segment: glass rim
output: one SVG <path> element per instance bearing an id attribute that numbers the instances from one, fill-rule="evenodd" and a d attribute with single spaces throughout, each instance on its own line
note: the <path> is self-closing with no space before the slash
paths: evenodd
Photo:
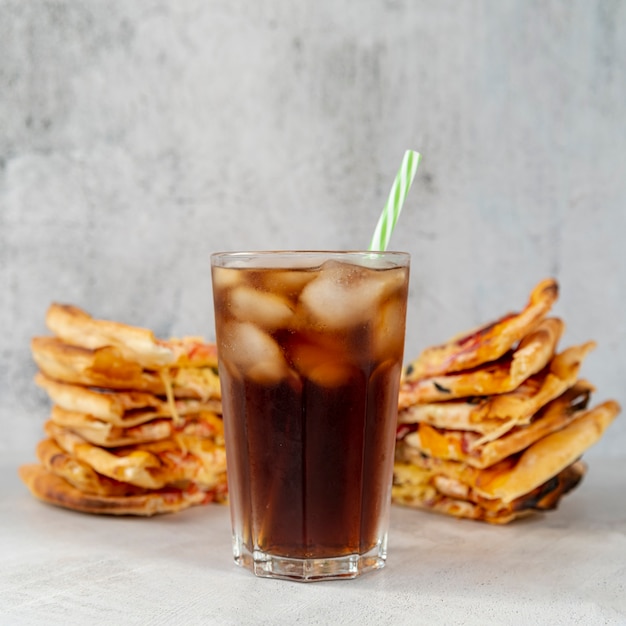
<path id="1" fill-rule="evenodd" d="M 385 257 L 410 258 L 410 253 L 405 251 L 374 251 L 357 249 L 353 250 L 310 250 L 305 249 L 301 250 L 247 250 L 223 251 L 211 252 L 210 258 L 233 258 L 249 256 L 259 257 L 270 256 L 294 256 L 327 257 L 333 256 L 378 257 Z"/>
<path id="2" fill-rule="evenodd" d="M 232 251 L 211 253 L 210 257 L 211 265 L 215 267 L 248 268 L 264 268 L 303 269 L 316 267 L 328 260 L 335 260 L 362 266 L 369 266 L 373 268 L 384 269 L 379 264 L 386 265 L 387 269 L 394 267 L 408 267 L 410 263 L 410 253 L 403 251 L 336 250 L 261 250 L 259 251 Z M 280 263 L 271 263 L 270 258 L 275 261 Z M 265 264 L 262 259 L 266 259 Z M 292 264 L 288 263 L 292 259 Z"/>
<path id="3" fill-rule="evenodd" d="M 361 249 L 349 249 L 345 250 L 331 249 L 278 249 L 276 250 L 242 250 L 220 251 L 212 252 L 210 256 L 231 255 L 240 255 L 244 254 L 257 255 L 274 255 L 278 254 L 285 255 L 297 254 L 316 255 L 326 255 L 331 254 L 344 255 L 348 254 L 379 255 L 410 255 L 408 251 L 390 250 L 381 251 Z"/>

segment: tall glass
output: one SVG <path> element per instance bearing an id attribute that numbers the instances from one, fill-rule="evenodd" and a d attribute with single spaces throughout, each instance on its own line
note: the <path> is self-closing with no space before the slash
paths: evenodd
<path id="1" fill-rule="evenodd" d="M 399 386 L 403 355 L 410 255 L 398 252 L 330 252 L 286 251 L 218 253 L 211 256 L 216 328 L 226 444 L 229 494 L 235 562 L 261 576 L 305 581 L 354 577 L 385 564 Z"/>

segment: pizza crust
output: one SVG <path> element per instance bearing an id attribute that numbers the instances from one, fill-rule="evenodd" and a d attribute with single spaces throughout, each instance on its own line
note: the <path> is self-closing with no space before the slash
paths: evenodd
<path id="1" fill-rule="evenodd" d="M 56 381 L 39 372 L 35 377 L 35 383 L 46 392 L 53 404 L 67 411 L 85 414 L 119 427 L 130 427 L 145 423 L 157 418 L 172 417 L 171 405 L 166 398 L 152 393 L 135 391 L 116 391 L 108 389 L 92 388 Z M 216 383 L 207 385 L 208 395 L 213 396 L 208 401 L 192 398 L 176 398 L 176 409 L 180 417 L 206 410 L 220 415 L 222 411 L 219 381 L 215 375 Z"/>
<path id="2" fill-rule="evenodd" d="M 579 415 L 574 421 L 561 429 L 545 436 L 518 453 L 510 456 L 488 467 L 482 469 L 471 466 L 464 462 L 454 461 L 428 456 L 409 446 L 399 447 L 398 461 L 412 464 L 419 468 L 458 482 L 470 488 L 478 495 L 488 500 L 497 500 L 505 503 L 509 503 L 526 494 L 552 478 L 565 468 L 575 462 L 592 445 L 596 443 L 621 410 L 615 401 L 609 400 Z"/>
<path id="3" fill-rule="evenodd" d="M 403 382 L 404 403 L 415 404 L 443 401 L 466 397 L 501 394 L 513 391 L 531 376 L 542 370 L 552 358 L 564 328 L 563 322 L 557 318 L 550 318 L 541 322 L 535 330 L 525 337 L 514 351 L 496 361 L 467 371 L 420 379 L 408 378 Z"/>
<path id="4" fill-rule="evenodd" d="M 536 412 L 576 383 L 582 362 L 586 356 L 595 346 L 595 342 L 588 342 L 579 346 L 570 347 L 554 357 L 542 371 L 526 380 L 516 389 L 508 393 L 489 396 L 470 397 L 465 399 L 419 404 L 410 404 L 409 389 L 406 385 L 401 387 L 398 420 L 400 424 L 424 423 L 438 428 L 470 431 L 481 434 L 480 442 L 492 440 L 504 434 L 516 426 L 529 423 Z"/>
<path id="5" fill-rule="evenodd" d="M 588 411 L 566 427 L 546 436 L 530 446 L 521 454 L 513 470 L 499 474 L 495 472 L 489 472 L 480 477 L 476 484 L 476 489 L 487 498 L 500 498 L 505 501 L 513 499 L 520 493 L 539 484 L 548 476 L 553 476 L 580 457 L 586 450 L 598 441 L 621 410 L 617 402 L 609 400 Z"/>
<path id="6" fill-rule="evenodd" d="M 182 433 L 212 440 L 217 443 L 224 444 L 222 418 L 210 411 L 202 411 L 184 415 L 179 422 L 175 422 L 171 417 L 158 418 L 135 425 L 121 427 L 99 419 L 91 415 L 67 410 L 55 405 L 52 409 L 50 418 L 56 425 L 67 428 L 90 443 L 101 447 L 121 447 L 171 438 Z"/>
<path id="7" fill-rule="evenodd" d="M 168 489 L 127 496 L 109 496 L 85 493 L 73 486 L 62 478 L 35 464 L 30 464 L 19 467 L 19 475 L 34 497 L 50 504 L 75 511 L 93 514 L 151 516 L 157 514 L 177 512 L 190 507 L 207 503 L 215 500 L 215 493 L 193 489 Z"/>
<path id="8" fill-rule="evenodd" d="M 573 489 L 579 484 L 586 472 L 586 465 L 580 460 L 563 469 L 555 476 L 533 490 L 508 503 L 498 500 L 487 500 L 465 485 L 460 485 L 453 480 L 441 477 L 410 464 L 398 463 L 394 464 L 394 483 L 392 489 L 392 500 L 394 504 L 425 510 L 455 517 L 487 522 L 493 524 L 507 524 L 514 520 L 538 512 L 552 510 L 557 507 L 561 497 Z"/>
<path id="9" fill-rule="evenodd" d="M 45 433 L 56 442 L 59 447 L 74 458 L 88 465 L 98 473 L 113 479 L 147 489 L 160 489 L 168 485 L 174 485 L 182 481 L 190 481 L 204 488 L 210 488 L 222 481 L 226 468 L 225 449 L 209 440 L 201 440 L 194 436 L 182 434 L 160 441 L 116 448 L 106 449 L 92 444 L 67 428 L 59 426 L 50 420 L 44 426 Z"/>
<path id="10" fill-rule="evenodd" d="M 117 348 L 126 359 L 133 361 L 148 369 L 158 369 L 162 367 L 217 367 L 217 352 L 215 344 L 207 344 L 202 338 L 194 337 L 166 340 L 157 339 L 151 330 L 112 321 L 95 319 L 77 306 L 54 303 L 49 308 L 46 315 L 46 324 L 53 334 L 68 344 L 89 349 L 95 349 L 111 346 Z"/>
<path id="11" fill-rule="evenodd" d="M 56 381 L 77 385 L 104 389 L 146 392 L 163 396 L 167 391 L 164 373 L 171 382 L 174 396 L 181 398 L 195 398 L 208 400 L 217 396 L 219 387 L 218 377 L 213 367 L 162 368 L 158 371 L 145 369 L 135 361 L 129 361 L 114 345 L 91 349 L 69 345 L 55 337 L 34 337 L 31 341 L 31 350 L 33 358 L 43 374 Z"/>
<path id="12" fill-rule="evenodd" d="M 116 480 L 98 473 L 87 464 L 75 458 L 63 450 L 51 439 L 43 439 L 37 446 L 36 451 L 37 457 L 43 468 L 61 478 L 83 493 L 104 496 L 125 497 L 131 495 L 138 495 L 146 493 L 146 489 Z"/>
<path id="13" fill-rule="evenodd" d="M 562 428 L 584 414 L 593 387 L 585 381 L 581 381 L 549 403 L 537 413 L 529 424 L 518 426 L 497 438 L 487 440 L 472 432 L 446 429 L 439 429 L 424 423 L 418 424 L 417 430 L 406 435 L 398 445 L 401 449 L 410 448 L 422 454 L 446 460 L 459 461 L 480 469 L 488 467 L 526 448 L 547 435 Z"/>
<path id="14" fill-rule="evenodd" d="M 405 370 L 406 379 L 411 381 L 470 369 L 498 359 L 538 326 L 548 313 L 558 297 L 558 282 L 550 278 L 539 282 L 532 291 L 528 302 L 523 311 L 507 315 L 478 329 L 452 338 L 444 344 L 428 348 L 413 362 Z"/>

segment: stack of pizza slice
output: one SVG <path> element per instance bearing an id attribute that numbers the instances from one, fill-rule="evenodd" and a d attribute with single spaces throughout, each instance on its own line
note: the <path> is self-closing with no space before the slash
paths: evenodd
<path id="1" fill-rule="evenodd" d="M 589 342 L 559 350 L 557 346 L 564 329 L 562 320 L 547 316 L 558 295 L 558 284 L 549 278 L 536 285 L 525 309 L 439 346 L 428 348 L 404 372 L 399 401 L 399 423 L 394 474 L 393 499 L 396 503 L 494 523 L 505 523 L 534 511 L 554 509 L 562 496 L 577 485 L 587 469 L 580 458 L 584 451 L 598 440 L 621 409 L 616 402 L 609 400 L 590 409 L 588 405 L 593 386 L 578 376 L 582 362 L 596 344 Z"/>
<path id="2" fill-rule="evenodd" d="M 76 510 L 95 513 L 148 515 L 173 511 L 226 498 L 226 468 L 216 347 L 197 338 L 159 340 L 151 331 L 114 322 L 94 319 L 77 307 L 53 304 L 46 315 L 46 323 L 54 336 L 34 337 L 31 345 L 33 357 L 39 368 L 35 382 L 48 393 L 53 405 L 49 419 L 44 425 L 46 436 L 37 446 L 38 463 L 20 467 L 20 476 L 35 496 L 50 503 Z"/>

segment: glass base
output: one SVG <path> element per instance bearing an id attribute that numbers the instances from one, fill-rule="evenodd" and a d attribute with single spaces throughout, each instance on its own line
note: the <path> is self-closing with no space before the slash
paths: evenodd
<path id="1" fill-rule="evenodd" d="M 249 570 L 259 577 L 281 579 L 303 582 L 312 582 L 326 580 L 349 579 L 355 578 L 370 571 L 383 568 L 386 560 L 386 536 L 375 548 L 364 554 L 351 554 L 338 557 L 326 558 L 311 558 L 303 559 L 272 555 L 256 550 L 252 553 L 246 548 L 234 542 L 234 559 L 236 564 Z"/>

